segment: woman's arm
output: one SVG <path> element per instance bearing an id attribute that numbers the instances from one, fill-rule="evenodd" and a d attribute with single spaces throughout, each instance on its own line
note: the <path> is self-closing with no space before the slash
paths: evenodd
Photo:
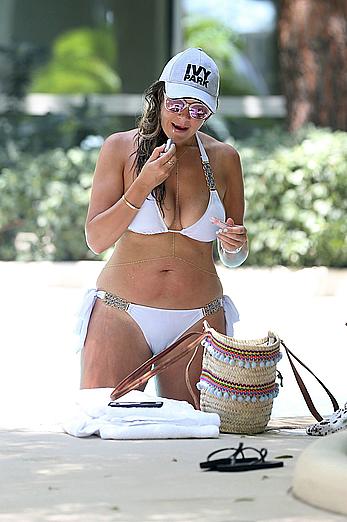
<path id="1" fill-rule="evenodd" d="M 148 195 L 153 189 L 158 184 L 170 174 L 172 167 L 167 162 L 172 159 L 175 152 L 175 147 L 161 156 L 164 145 L 155 149 L 140 173 L 124 193 L 124 184 L 123 173 L 129 149 L 129 137 L 124 133 L 118 133 L 110 136 L 106 139 L 101 149 L 97 162 L 94 175 L 90 201 L 86 221 L 85 229 L 87 244 L 92 251 L 98 254 L 103 252 L 114 244 L 126 230 Z"/>
<path id="2" fill-rule="evenodd" d="M 229 145 L 223 145 L 222 168 L 226 175 L 225 179 L 226 187 L 223 203 L 226 211 L 227 218 L 226 225 L 221 225 L 217 235 L 218 250 L 220 258 L 224 265 L 228 267 L 236 267 L 241 265 L 246 259 L 248 255 L 248 242 L 247 231 L 244 225 L 244 212 L 245 208 L 244 195 L 244 188 L 242 170 L 240 158 L 238 152 Z"/>

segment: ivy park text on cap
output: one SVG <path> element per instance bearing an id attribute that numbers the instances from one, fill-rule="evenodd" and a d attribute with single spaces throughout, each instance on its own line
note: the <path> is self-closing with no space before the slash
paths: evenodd
<path id="1" fill-rule="evenodd" d="M 190 48 L 172 57 L 163 70 L 159 80 L 165 82 L 165 91 L 168 97 L 173 98 L 194 98 L 206 104 L 214 114 L 216 112 L 218 100 L 219 86 L 220 81 L 218 68 L 215 62 L 200 48 Z"/>

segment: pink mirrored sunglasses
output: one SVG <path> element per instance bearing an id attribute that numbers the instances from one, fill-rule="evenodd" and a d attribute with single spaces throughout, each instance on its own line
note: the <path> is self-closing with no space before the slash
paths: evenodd
<path id="1" fill-rule="evenodd" d="M 164 105 L 166 110 L 173 113 L 180 113 L 188 107 L 189 113 L 192 119 L 205 120 L 211 115 L 211 111 L 207 106 L 202 103 L 198 102 L 194 102 L 188 103 L 185 99 L 181 98 L 170 98 L 164 95 Z"/>

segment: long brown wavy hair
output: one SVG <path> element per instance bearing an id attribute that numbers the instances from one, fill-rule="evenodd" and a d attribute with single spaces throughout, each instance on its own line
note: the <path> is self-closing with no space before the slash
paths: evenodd
<path id="1" fill-rule="evenodd" d="M 155 82 L 146 89 L 144 93 L 145 98 L 144 103 L 143 112 L 138 122 L 138 131 L 135 137 L 136 148 L 134 162 L 134 170 L 137 177 L 141 170 L 155 148 L 165 143 L 167 139 L 167 137 L 162 128 L 160 118 L 161 107 L 164 97 L 164 82 Z M 152 194 L 157 201 L 162 213 L 163 213 L 162 204 L 164 200 L 166 191 L 164 182 L 153 189 Z"/>

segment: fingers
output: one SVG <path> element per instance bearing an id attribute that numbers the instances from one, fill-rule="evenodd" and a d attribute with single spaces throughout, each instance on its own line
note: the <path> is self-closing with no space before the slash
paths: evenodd
<path id="1" fill-rule="evenodd" d="M 220 233 L 227 234 L 229 235 L 230 234 L 238 236 L 244 236 L 247 232 L 246 228 L 242 225 L 234 225 L 230 226 L 222 227 L 219 229 Z"/>
<path id="2" fill-rule="evenodd" d="M 172 162 L 176 163 L 176 147 L 173 143 L 170 148 L 167 152 L 162 152 L 157 160 L 156 160 L 159 166 L 163 166 L 170 162 L 171 167 L 173 164 Z"/>
<path id="3" fill-rule="evenodd" d="M 156 161 L 160 166 L 163 165 L 176 154 L 176 149 L 175 144 L 172 144 L 170 148 L 167 152 L 164 152 L 165 146 L 165 144 L 155 148 L 152 153 L 148 160 L 148 162 L 152 162 Z"/>
<path id="4" fill-rule="evenodd" d="M 215 233 L 220 234 L 225 234 L 229 235 L 231 234 L 235 235 L 239 239 L 237 236 L 243 236 L 247 235 L 247 228 L 242 225 L 235 225 L 232 219 L 228 217 L 227 223 L 222 221 L 217 218 L 211 218 L 211 222 L 216 225 L 220 227 L 218 231 Z M 229 222 L 230 219 L 232 223 Z"/>
<path id="5" fill-rule="evenodd" d="M 232 218 L 228 218 L 225 224 L 223 222 L 219 222 L 224 225 L 224 226 L 219 229 L 216 233 L 217 237 L 222 243 L 223 248 L 227 250 L 232 251 L 240 248 L 246 243 L 247 239 L 247 232 L 246 228 L 242 225 L 235 225 Z"/>
<path id="6" fill-rule="evenodd" d="M 165 163 L 163 167 L 166 168 L 166 167 L 170 169 L 174 167 L 176 164 L 175 158 L 172 158 L 170 159 Z"/>
<path id="7" fill-rule="evenodd" d="M 238 229 L 235 227 L 233 227 L 229 228 L 219 229 L 216 233 L 217 237 L 218 237 L 222 240 L 231 240 L 237 242 L 245 242 L 247 238 L 247 233 L 245 228 L 243 227 L 242 226 L 243 230 L 242 232 L 241 227 Z"/>
<path id="8" fill-rule="evenodd" d="M 161 145 L 160 147 L 156 147 L 147 162 L 147 164 L 151 164 L 155 167 L 160 169 L 164 175 L 164 180 L 169 176 L 176 166 L 176 148 L 174 142 L 168 151 L 164 153 L 165 144 Z"/>
<path id="9" fill-rule="evenodd" d="M 234 222 L 232 218 L 228 218 L 226 222 L 221 221 L 220 219 L 215 217 L 211 217 L 210 220 L 212 223 L 222 228 L 222 229 L 226 227 L 227 226 L 233 226 L 234 224 Z"/>
<path id="10" fill-rule="evenodd" d="M 219 236 L 218 237 L 219 241 L 222 248 L 225 252 L 230 253 L 237 253 L 243 248 L 246 243 L 246 241 L 237 241 L 229 239 L 224 239 Z"/>
<path id="11" fill-rule="evenodd" d="M 177 160 L 176 157 L 176 148 L 174 144 L 172 144 L 169 150 L 165 153 L 161 153 L 159 158 L 156 160 L 156 164 L 162 169 L 166 172 L 170 171 L 175 168 Z"/>
<path id="12" fill-rule="evenodd" d="M 149 158 L 146 162 L 142 170 L 146 178 L 146 182 L 151 184 L 154 187 L 159 185 L 165 181 L 176 169 L 176 148 L 173 143 L 168 152 L 164 153 L 165 143 L 159 147 L 156 147 Z"/>
<path id="13" fill-rule="evenodd" d="M 165 144 L 164 144 L 160 146 L 155 148 L 154 149 L 148 160 L 149 161 L 154 161 L 158 159 L 162 154 L 165 148 Z"/>

